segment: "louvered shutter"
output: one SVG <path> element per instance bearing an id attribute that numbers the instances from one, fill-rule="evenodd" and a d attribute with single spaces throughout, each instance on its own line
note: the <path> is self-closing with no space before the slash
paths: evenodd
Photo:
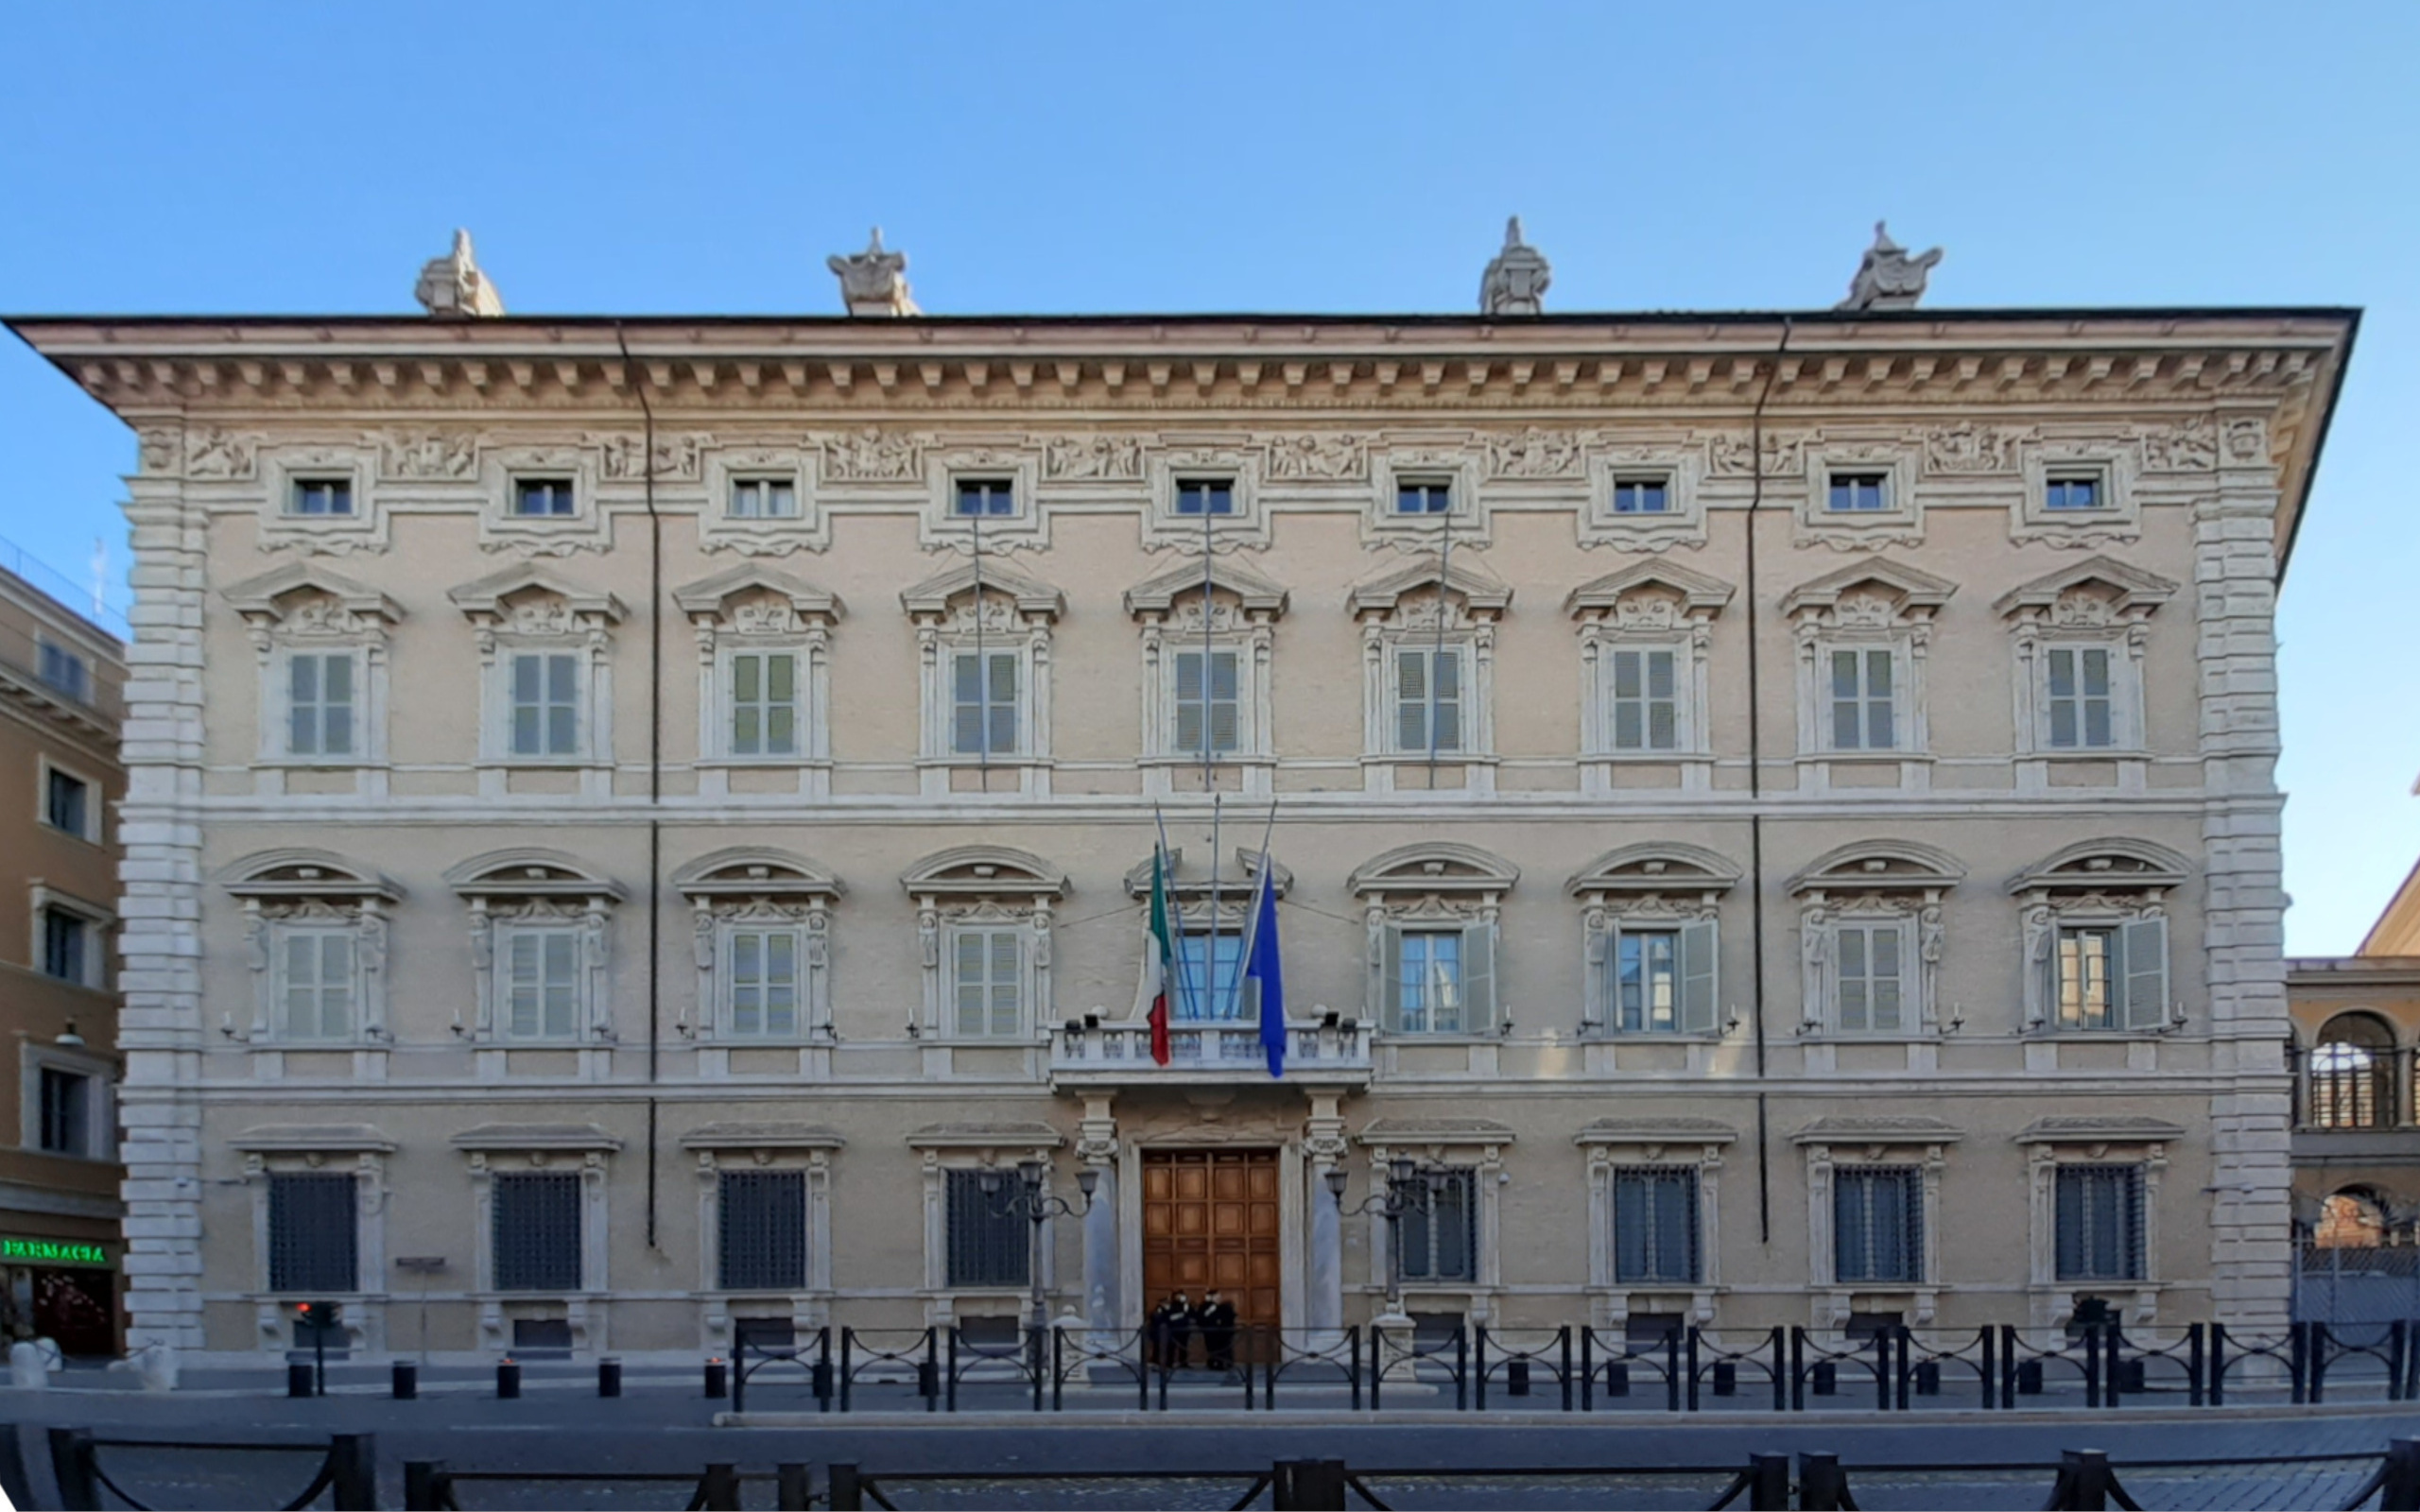
<path id="1" fill-rule="evenodd" d="M 1201 752 L 1202 738 L 1202 653 L 1195 651 L 1178 653 L 1175 662 L 1175 700 L 1176 710 L 1175 750 L 1181 754 Z"/>
<path id="2" fill-rule="evenodd" d="M 1234 752 L 1239 748 L 1238 657 L 1235 651 L 1220 651 L 1211 658 L 1208 697 L 1210 738 L 1214 752 Z"/>
<path id="3" fill-rule="evenodd" d="M 2168 997 L 2168 952 L 2167 920 L 2163 916 L 2130 920 L 2121 927 L 2118 970 L 2122 971 L 2123 1022 L 2128 1028 L 2157 1028 L 2166 1021 Z"/>
<path id="4" fill-rule="evenodd" d="M 982 751 L 983 734 L 982 666 L 980 659 L 973 653 L 960 653 L 954 656 L 951 750 L 958 754 L 977 754 Z"/>
<path id="5" fill-rule="evenodd" d="M 1466 1032 L 1477 1033 L 1492 1029 L 1496 1022 L 1495 932 L 1494 923 L 1484 921 L 1466 926 L 1462 933 L 1461 957 L 1463 1008 L 1461 1028 Z"/>
<path id="6" fill-rule="evenodd" d="M 1014 652 L 990 654 L 989 700 L 989 753 L 1011 755 L 1019 752 L 1019 661 Z"/>
<path id="7" fill-rule="evenodd" d="M 955 936 L 955 968 L 954 980 L 958 1035 L 977 1037 L 984 1032 L 987 994 L 985 966 L 988 938 L 982 931 L 965 929 Z"/>
<path id="8" fill-rule="evenodd" d="M 1408 649 L 1397 652 L 1397 746 L 1404 752 L 1424 752 L 1428 747 L 1427 713 L 1428 684 L 1428 660 L 1426 652 Z"/>
<path id="9" fill-rule="evenodd" d="M 990 974 L 991 1017 L 988 1031 L 994 1036 L 1014 1036 L 1020 1028 L 1022 949 L 1018 930 L 999 929 L 989 933 L 991 964 Z"/>
<path id="10" fill-rule="evenodd" d="M 1682 1022 L 1680 1027 L 1689 1033 L 1712 1032 L 1718 1022 L 1718 943 L 1715 919 L 1703 919 L 1684 923 L 1679 931 Z"/>
<path id="11" fill-rule="evenodd" d="M 1438 650 L 1433 658 L 1433 695 L 1434 746 L 1437 750 L 1460 752 L 1463 747 L 1461 713 L 1462 705 L 1460 652 L 1455 650 Z"/>
<path id="12" fill-rule="evenodd" d="M 1402 1032 L 1402 1016 L 1404 953 L 1403 930 L 1396 925 L 1383 927 L 1378 968 L 1378 989 L 1381 1024 L 1390 1032 Z"/>

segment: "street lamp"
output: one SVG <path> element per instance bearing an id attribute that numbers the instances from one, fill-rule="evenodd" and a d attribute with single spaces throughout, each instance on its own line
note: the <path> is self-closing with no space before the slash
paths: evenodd
<path id="1" fill-rule="evenodd" d="M 1401 1272 L 1400 1220 L 1409 1211 L 1432 1212 L 1451 1181 L 1451 1173 L 1443 1167 L 1423 1168 L 1408 1157 L 1397 1157 L 1388 1161 L 1385 1189 L 1348 1208 L 1343 1201 L 1349 1177 L 1342 1167 L 1330 1167 L 1324 1174 L 1325 1182 L 1341 1213 L 1357 1215 L 1376 1211 L 1388 1223 L 1386 1313 L 1391 1317 L 1401 1314 Z"/>
<path id="2" fill-rule="evenodd" d="M 1045 1221 L 1055 1213 L 1080 1218 L 1089 1211 L 1099 1173 L 1089 1165 L 1079 1170 L 1077 1177 L 1080 1201 L 1072 1203 L 1046 1191 L 1051 1166 L 1038 1158 L 1018 1162 L 1015 1186 L 1000 1200 L 1005 1185 L 1002 1171 L 987 1167 L 978 1176 L 978 1186 L 991 1203 L 994 1216 L 1024 1215 L 1029 1224 L 1028 1271 L 1031 1291 L 1032 1323 L 1038 1336 L 1049 1327 L 1042 1258 L 1042 1231 Z"/>

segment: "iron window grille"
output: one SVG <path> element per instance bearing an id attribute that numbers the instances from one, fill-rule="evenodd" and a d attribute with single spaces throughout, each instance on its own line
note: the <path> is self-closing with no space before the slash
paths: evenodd
<path id="1" fill-rule="evenodd" d="M 359 1289 L 357 1260 L 357 1184 L 354 1176 L 322 1174 L 272 1175 L 268 1179 L 268 1290 L 274 1293 L 351 1293 Z"/>
<path id="2" fill-rule="evenodd" d="M 2142 1171 L 2138 1165 L 2063 1165 L 2056 1170 L 2056 1279 L 2091 1281 L 2139 1280 L 2145 1277 Z"/>
<path id="3" fill-rule="evenodd" d="M 1917 1282 L 1922 1275 L 1923 1218 L 1920 1173 L 1914 1166 L 1840 1167 L 1834 1172 L 1835 1278 L 1840 1282 Z"/>
<path id="4" fill-rule="evenodd" d="M 1017 1178 L 1013 1174 L 955 1169 L 946 1173 L 947 1284 L 954 1288 L 1023 1288 L 1030 1283 L 1028 1220 L 1021 1206 L 1011 1205 Z M 984 1177 L 993 1175 L 997 1190 L 984 1191 Z"/>
<path id="5" fill-rule="evenodd" d="M 568 1172 L 500 1175 L 492 1178 L 492 1250 L 495 1291 L 570 1292 L 582 1288 L 582 1177 Z"/>
<path id="6" fill-rule="evenodd" d="M 722 1172 L 719 1180 L 719 1285 L 726 1291 L 797 1291 L 806 1285 L 806 1174 L 799 1171 Z"/>
<path id="7" fill-rule="evenodd" d="M 1696 1284 L 1701 1279 L 1699 1171 L 1693 1166 L 1620 1167 L 1614 1174 L 1616 1280 L 1624 1284 Z"/>
<path id="8" fill-rule="evenodd" d="M 2308 1057 L 2307 1123 L 2320 1128 L 2372 1128 L 2394 1126 L 2400 1112 L 2393 1030 L 2379 1021 L 2363 1014 L 2342 1015 L 2322 1027 L 2320 1040 Z"/>
<path id="9" fill-rule="evenodd" d="M 1476 1280 L 1478 1241 L 1474 1174 L 1467 1170 L 1444 1172 L 1442 1180 L 1428 1185 L 1425 1194 L 1416 1196 L 1394 1222 L 1401 1277 L 1408 1280 L 1468 1283 Z"/>

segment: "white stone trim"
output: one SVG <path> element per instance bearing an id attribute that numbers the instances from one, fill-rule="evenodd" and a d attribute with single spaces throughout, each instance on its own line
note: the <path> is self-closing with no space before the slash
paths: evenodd
<path id="1" fill-rule="evenodd" d="M 919 1149 L 923 1183 L 924 1297 L 926 1325 L 946 1329 L 968 1315 L 1011 1315 L 1024 1321 L 1030 1299 L 1030 1273 L 1028 1286 L 1011 1288 L 952 1287 L 948 1275 L 949 1234 L 946 1172 L 957 1170 L 998 1169 L 1007 1191 L 1020 1180 L 1014 1166 L 1028 1160 L 1055 1165 L 1054 1153 L 1061 1142 L 1054 1133 L 1046 1142 L 1004 1133 L 990 1143 L 925 1143 L 911 1135 L 910 1143 Z M 1056 1212 L 1045 1212 L 1036 1258 L 1029 1253 L 1028 1267 L 1039 1261 L 1046 1299 L 1058 1297 Z M 990 1304 L 978 1314 L 968 1314 L 969 1303 Z"/>
<path id="2" fill-rule="evenodd" d="M 795 771 L 798 797 L 819 799 L 830 797 L 831 641 L 844 610 L 837 597 L 799 579 L 768 568 L 741 567 L 675 592 L 675 600 L 691 620 L 700 658 L 698 765 L 700 796 L 728 798 L 733 770 L 744 767 Z M 742 652 L 795 656 L 793 714 L 796 749 L 789 754 L 734 754 L 728 691 L 734 687 L 733 657 Z"/>
<path id="3" fill-rule="evenodd" d="M 1720 1177 L 1726 1147 L 1737 1136 L 1726 1130 L 1693 1136 L 1686 1130 L 1629 1132 L 1585 1128 L 1575 1138 L 1585 1151 L 1588 1187 L 1587 1207 L 1591 1325 L 1619 1333 L 1633 1312 L 1683 1311 L 1701 1328 L 1714 1322 L 1716 1298 L 1723 1287 L 1721 1272 Z M 1629 1282 L 1618 1277 L 1615 1179 L 1620 1168 L 1693 1166 L 1697 1171 L 1700 1273 L 1694 1284 Z"/>
<path id="4" fill-rule="evenodd" d="M 1247 435 L 1193 440 L 1170 436 L 1146 455 L 1150 501 L 1142 518 L 1143 549 L 1201 555 L 1206 535 L 1211 551 L 1223 552 L 1239 548 L 1267 549 L 1273 541 L 1271 522 L 1262 495 L 1262 451 Z M 1203 517 L 1180 515 L 1176 508 L 1177 484 L 1197 479 L 1229 481 L 1235 511 L 1227 516 L 1211 516 L 1205 532 Z"/>
<path id="5" fill-rule="evenodd" d="M 510 1352 L 513 1305 L 566 1305 L 575 1353 L 585 1354 L 604 1349 L 604 1294 L 609 1292 L 610 1227 L 608 1149 L 555 1150 L 540 1147 L 522 1152 L 482 1148 L 465 1151 L 473 1202 L 474 1275 L 477 1290 L 479 1347 L 487 1352 Z M 493 1177 L 499 1174 L 550 1173 L 558 1161 L 575 1164 L 581 1187 L 581 1279 L 577 1293 L 502 1292 L 495 1286 L 493 1262 Z"/>
<path id="6" fill-rule="evenodd" d="M 1433 552 L 1449 534 L 1453 549 L 1482 548 L 1493 542 L 1490 499 L 1480 487 L 1478 458 L 1466 433 L 1453 436 L 1374 438 L 1369 449 L 1370 491 L 1361 534 L 1364 546 L 1384 544 L 1403 551 Z M 1443 515 L 1403 515 L 1395 512 L 1399 479 L 1440 478 L 1451 484 L 1451 508 Z"/>
<path id="7" fill-rule="evenodd" d="M 2029 1228 L 2029 1321 L 2035 1330 L 2057 1329 L 2072 1313 L 2077 1296 L 2094 1295 L 2126 1299 L 2126 1323 L 2146 1327 L 2156 1322 L 2162 1272 L 2158 1221 L 2160 1190 L 2168 1160 L 2168 1143 L 2165 1140 L 2118 1141 L 2080 1136 L 2031 1139 L 2027 1145 Z M 2140 1169 L 2142 1276 L 2131 1280 L 2062 1280 L 2057 1274 L 2056 1170 L 2065 1164 L 2130 1165 Z"/>
<path id="8" fill-rule="evenodd" d="M 1804 445 L 1806 490 L 1796 512 L 1795 544 L 1801 548 L 1819 544 L 1840 551 L 1871 550 L 1894 545 L 1913 548 L 1922 544 L 1925 532 L 1923 501 L 1918 490 L 1920 448 L 1907 438 L 1864 439 L 1818 437 L 1809 438 Z M 1828 508 L 1830 478 L 1841 472 L 1881 472 L 1885 478 L 1885 508 L 1869 512 L 1834 512 Z"/>
<path id="9" fill-rule="evenodd" d="M 700 1348 L 728 1356 L 735 1344 L 732 1320 L 735 1309 L 754 1302 L 786 1302 L 798 1335 L 809 1335 L 828 1323 L 834 1293 L 830 1186 L 833 1149 L 748 1145 L 717 1142 L 712 1146 L 695 1147 L 699 1186 L 699 1253 Z M 725 1289 L 720 1282 L 720 1177 L 727 1168 L 801 1172 L 805 1194 L 804 1285 L 793 1293 Z"/>
<path id="10" fill-rule="evenodd" d="M 1400 1285 L 1408 1310 L 1414 1297 L 1461 1312 L 1470 1326 L 1489 1324 L 1503 1294 L 1500 1188 L 1506 1184 L 1505 1147 L 1515 1138 L 1509 1128 L 1480 1136 L 1462 1134 L 1431 1135 L 1417 1131 L 1365 1132 L 1360 1138 L 1366 1148 L 1366 1175 L 1374 1194 L 1386 1191 L 1389 1160 L 1403 1155 L 1424 1164 L 1469 1172 L 1474 1207 L 1473 1280 L 1466 1281 L 1402 1278 Z M 1382 1297 L 1386 1285 L 1391 1222 L 1374 1203 L 1366 1215 L 1370 1289 Z"/>
<path id="11" fill-rule="evenodd" d="M 1578 516 L 1578 543 L 1583 548 L 1610 546 L 1622 551 L 1663 553 L 1675 546 L 1703 547 L 1708 539 L 1706 510 L 1703 491 L 1705 470 L 1704 446 L 1620 444 L 1590 448 L 1586 460 L 1587 498 Z M 1614 492 L 1616 483 L 1659 479 L 1667 486 L 1668 509 L 1662 514 L 1621 514 L 1614 511 Z"/>
<path id="12" fill-rule="evenodd" d="M 2047 438 L 2020 447 L 2023 492 L 2011 507 L 2010 540 L 2016 544 L 2040 543 L 2058 549 L 2084 549 L 2135 543 L 2142 537 L 2143 525 L 2138 483 L 2141 467 L 2141 443 L 2104 439 Z M 2089 511 L 2052 510 L 2046 507 L 2046 485 L 2051 477 L 2092 477 L 2100 483 L 2103 506 Z"/>
<path id="13" fill-rule="evenodd" d="M 266 486 L 256 534 L 256 549 L 265 553 L 297 550 L 306 555 L 380 554 L 390 549 L 390 517 L 373 479 L 375 454 L 369 445 L 354 443 L 263 443 L 257 450 L 257 470 Z M 308 516 L 291 512 L 295 484 L 302 479 L 342 479 L 349 484 L 353 514 Z"/>
<path id="14" fill-rule="evenodd" d="M 290 1347 L 296 1307 L 303 1301 L 325 1300 L 342 1303 L 341 1326 L 353 1349 L 374 1352 L 388 1349 L 389 1289 L 386 1279 L 387 1209 L 391 1191 L 387 1176 L 387 1149 L 354 1147 L 336 1141 L 326 1150 L 285 1146 L 276 1149 L 246 1149 L 242 1178 L 251 1197 L 255 1326 L 259 1350 L 282 1354 Z M 345 1291 L 320 1297 L 274 1292 L 271 1286 L 271 1177 L 279 1175 L 342 1175 L 349 1164 L 355 1186 L 355 1282 Z"/>
<path id="15" fill-rule="evenodd" d="M 1046 549 L 1050 546 L 1049 516 L 1040 497 L 1040 452 L 1028 436 L 1006 436 L 992 439 L 973 438 L 959 444 L 926 446 L 922 454 L 928 496 L 919 541 L 926 551 L 972 552 L 978 541 L 984 553 Z M 978 529 L 974 517 L 960 517 L 954 512 L 957 485 L 961 478 L 1005 477 L 1011 480 L 1016 512 L 1009 516 L 982 516 Z"/>
<path id="16" fill-rule="evenodd" d="M 1810 1327 L 1835 1341 L 1847 1325 L 1856 1298 L 1876 1297 L 1906 1302 L 1913 1326 L 1928 1326 L 1934 1321 L 1943 1280 L 1940 1263 L 1941 1196 L 1948 1140 L 1937 1135 L 1880 1130 L 1801 1139 L 1807 1169 Z M 1838 1279 L 1833 1177 L 1836 1164 L 1865 1166 L 1910 1165 L 1919 1169 L 1921 1247 L 1918 1277 L 1911 1282 L 1842 1282 Z"/>
<path id="17" fill-rule="evenodd" d="M 829 549 L 832 524 L 821 497 L 821 447 L 802 447 L 794 442 L 708 443 L 702 450 L 701 463 L 705 495 L 698 519 L 699 550 L 707 553 L 729 551 L 747 558 L 787 555 L 802 550 L 820 553 Z M 798 513 L 790 518 L 740 518 L 730 513 L 734 484 L 756 480 L 786 481 L 792 484 Z"/>
<path id="18" fill-rule="evenodd" d="M 110 961 L 117 917 L 107 907 L 59 889 L 37 878 L 28 888 L 28 934 L 35 971 L 50 980 L 98 992 L 108 991 L 112 983 Z M 47 952 L 43 914 L 54 908 L 80 919 L 87 924 L 80 976 L 73 979 L 48 977 L 45 968 Z"/>
<path id="19" fill-rule="evenodd" d="M 477 477 L 484 502 L 479 514 L 479 547 L 490 553 L 512 550 L 534 556 L 564 557 L 578 551 L 606 552 L 612 547 L 612 527 L 599 495 L 604 452 L 602 444 L 567 442 L 551 444 L 485 445 L 479 448 Z M 568 516 L 523 516 L 514 514 L 516 485 L 523 478 L 568 477 L 573 485 L 575 512 Z"/>
<path id="20" fill-rule="evenodd" d="M 118 1062 L 105 1054 L 39 1041 L 19 1036 L 21 1117 L 18 1148 L 57 1160 L 80 1160 L 109 1163 L 117 1160 L 116 1088 L 119 1073 Z M 79 1157 L 43 1150 L 40 1074 L 44 1068 L 87 1076 L 92 1084 L 87 1097 L 85 1140 L 87 1154 Z"/>

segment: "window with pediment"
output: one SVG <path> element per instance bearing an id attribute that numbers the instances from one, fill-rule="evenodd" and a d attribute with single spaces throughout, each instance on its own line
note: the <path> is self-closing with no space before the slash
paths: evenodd
<path id="1" fill-rule="evenodd" d="M 927 794 L 988 789 L 991 767 L 1022 768 L 1025 790 L 1046 791 L 1043 770 L 1050 757 L 1050 648 L 1053 627 L 1065 607 L 1061 591 L 990 558 L 972 558 L 904 592 L 901 598 L 918 634 L 923 713 L 922 755 Z"/>
<path id="2" fill-rule="evenodd" d="M 1806 1162 L 1810 1280 L 1816 1327 L 1837 1337 L 1861 1295 L 1906 1297 L 1909 1323 L 1928 1324 L 1934 1315 L 1942 1276 L 1943 1189 L 1949 1149 L 1962 1139 L 1962 1131 L 1940 1120 L 1915 1115 L 1832 1116 L 1817 1120 L 1792 1136 Z"/>
<path id="3" fill-rule="evenodd" d="M 1501 903 L 1519 877 L 1517 867 L 1476 847 L 1433 841 L 1396 849 L 1357 868 L 1348 880 L 1349 890 L 1362 902 L 1366 935 L 1366 1010 L 1389 1035 L 1447 1037 L 1495 1035 L 1502 1024 L 1498 944 Z"/>
<path id="4" fill-rule="evenodd" d="M 1153 775 L 1153 791 L 1199 789 L 1202 765 L 1214 768 L 1240 765 L 1248 774 L 1234 784 L 1245 791 L 1267 792 L 1273 752 L 1270 680 L 1276 622 L 1288 609 L 1288 591 L 1232 560 L 1213 558 L 1206 570 L 1199 561 L 1175 567 L 1127 591 L 1126 610 L 1142 627 L 1145 762 L 1161 764 Z"/>
<path id="5" fill-rule="evenodd" d="M 570 766 L 594 768 L 591 796 L 605 796 L 613 754 L 612 630 L 627 614 L 619 598 L 609 593 L 590 591 L 539 567 L 524 565 L 451 591 L 449 596 L 473 626 L 482 667 L 481 764 L 490 766 Z"/>
<path id="6" fill-rule="evenodd" d="M 1365 784 L 1376 791 L 1431 787 L 1493 791 L 1493 694 L 1495 627 L 1511 602 L 1512 590 L 1466 558 L 1436 558 L 1400 568 L 1353 589 L 1347 606 L 1362 627 L 1365 677 Z"/>
<path id="7" fill-rule="evenodd" d="M 2148 749 L 2143 672 L 2151 621 L 2179 585 L 2107 558 L 2095 558 L 2029 582 L 2002 596 L 1994 607 L 2011 628 L 2015 661 L 2015 749 L 2020 758 L 2138 757 Z"/>
<path id="8" fill-rule="evenodd" d="M 916 907 L 925 986 L 921 1034 L 947 1040 L 1028 1042 L 1041 1026 L 1055 1023 L 1051 991 L 1052 929 L 1055 902 L 1067 892 L 1064 874 L 1037 856 L 1005 847 L 969 846 L 940 852 L 920 863 L 901 879 Z"/>
<path id="9" fill-rule="evenodd" d="M 2153 1322 L 2160 1277 L 2159 1196 L 2169 1147 L 2186 1137 L 2185 1127 L 2153 1118 L 2132 1114 L 2045 1115 L 2016 1135 L 2028 1157 L 2030 1227 L 2029 1288 L 2035 1327 L 2064 1325 L 2086 1301 L 2125 1304 L 2124 1322 L 2142 1324 Z"/>
<path id="10" fill-rule="evenodd" d="M 1943 901 L 1963 876 L 1963 868 L 1945 852 L 1910 841 L 1876 841 L 1842 847 L 1815 861 L 1790 880 L 1789 890 L 1800 903 L 1803 999 L 1802 1035 L 1907 1039 L 1938 1034 L 1939 977 L 1945 943 Z"/>
<path id="11" fill-rule="evenodd" d="M 694 1036 L 703 1043 L 791 1043 L 831 1036 L 829 976 L 831 909 L 845 889 L 838 879 L 798 857 L 765 848 L 733 848 L 704 856 L 676 870 L 673 884 L 690 902 L 698 993 Z"/>
<path id="12" fill-rule="evenodd" d="M 1742 873 L 1737 864 L 1700 847 L 1649 842 L 1610 851 L 1570 880 L 1565 890 L 1581 902 L 1587 997 L 1582 1015 L 1583 1033 L 1617 1035 L 1713 1035 L 1724 1031 L 1720 991 L 1719 904 Z"/>
<path id="13" fill-rule="evenodd" d="M 1703 787 L 1710 783 L 1709 662 L 1712 623 L 1732 596 L 1732 586 L 1670 564 L 1645 563 L 1595 579 L 1569 593 L 1565 606 L 1578 622 L 1582 662 L 1581 749 L 1583 762 L 1682 763 L 1685 785 Z M 1610 786 L 1610 776 L 1600 765 L 1592 773 L 1600 785 Z"/>
<path id="14" fill-rule="evenodd" d="M 798 792 L 813 797 L 828 793 L 830 641 L 843 610 L 838 598 L 787 573 L 751 563 L 676 590 L 674 598 L 695 629 L 700 655 L 700 759 L 708 771 L 703 789 L 729 791 L 731 766 L 766 766 L 797 769 Z"/>
<path id="15" fill-rule="evenodd" d="M 229 587 L 223 595 L 246 624 L 260 668 L 259 760 L 265 764 L 362 768 L 386 765 L 389 640 L 404 612 L 389 596 L 314 565 L 293 564 Z"/>
<path id="16" fill-rule="evenodd" d="M 1802 585 L 1783 598 L 1782 609 L 1792 624 L 1797 650 L 1800 760 L 1825 763 L 1870 758 L 1907 761 L 1928 752 L 1926 670 L 1935 616 L 1956 589 L 1944 579 L 1880 558 L 1873 558 Z"/>
<path id="17" fill-rule="evenodd" d="M 327 851 L 286 850 L 250 856 L 228 869 L 220 884 L 244 908 L 249 966 L 254 980 L 253 1011 L 243 1040 L 253 1045 L 379 1045 L 392 1041 L 387 1023 L 387 976 L 389 919 L 403 893 L 397 885 L 373 870 Z"/>
<path id="18" fill-rule="evenodd" d="M 2009 885 L 2018 906 L 2024 958 L 2025 1026 L 2031 1033 L 2160 1033 L 2174 1028 L 2181 1011 L 2171 990 L 2167 896 L 2186 882 L 2190 867 L 2181 855 L 2150 842 L 2115 837 L 2072 845 L 2018 875 Z"/>
<path id="19" fill-rule="evenodd" d="M 1701 1323 L 1711 1320 L 1721 1272 L 1719 1183 L 1726 1147 L 1738 1140 L 1737 1130 L 1712 1119 L 1678 1117 L 1606 1118 L 1587 1124 L 1575 1138 L 1586 1154 L 1589 1189 L 1590 1284 L 1602 1299 L 1595 1322 L 1620 1330 L 1632 1312 L 1688 1311 Z"/>
<path id="20" fill-rule="evenodd" d="M 627 890 L 561 852 L 532 849 L 491 853 L 450 869 L 445 881 L 469 907 L 475 1006 L 473 1022 L 459 1030 L 475 1044 L 583 1044 L 613 1041 L 610 986 L 612 912 Z"/>

